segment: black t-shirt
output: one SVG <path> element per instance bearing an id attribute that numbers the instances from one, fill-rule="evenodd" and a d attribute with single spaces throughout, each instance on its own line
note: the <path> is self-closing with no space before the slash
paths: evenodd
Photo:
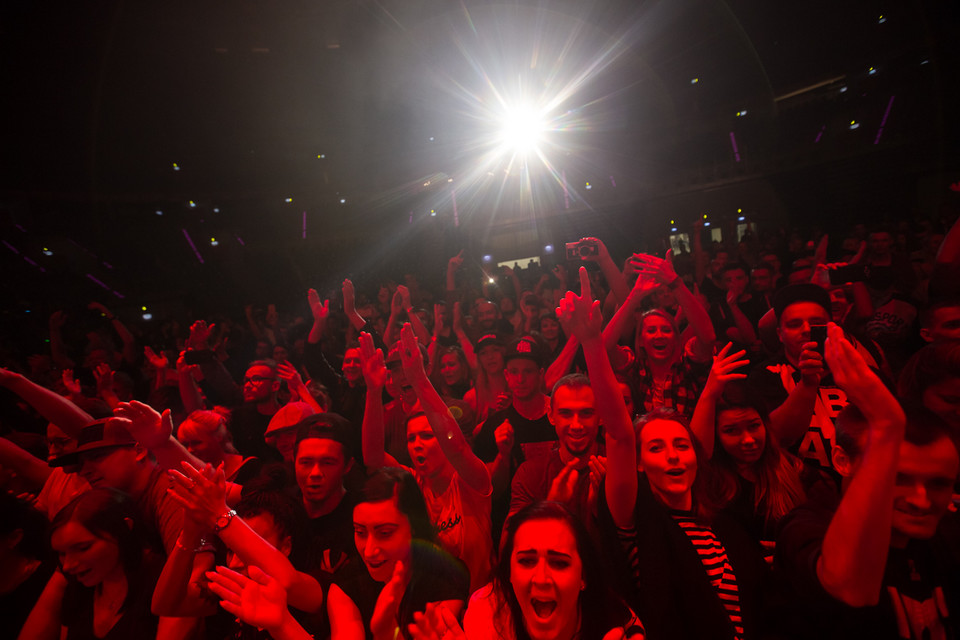
<path id="1" fill-rule="evenodd" d="M 835 426 L 836 417 L 848 403 L 846 393 L 835 384 L 830 373 L 826 372 L 821 379 L 817 396 L 807 432 L 801 440 L 786 447 L 789 452 L 821 468 L 831 474 L 835 474 L 832 465 L 832 447 L 836 437 Z M 782 357 L 764 362 L 749 375 L 748 383 L 760 393 L 769 411 L 773 411 L 786 401 L 790 392 L 800 381 L 800 372 Z"/>
<path id="2" fill-rule="evenodd" d="M 279 456 L 276 450 L 266 444 L 264 434 L 272 416 L 263 414 L 258 411 L 256 404 L 244 404 L 233 410 L 230 417 L 229 425 L 235 447 L 243 456 L 254 456 L 266 463 L 279 461 Z"/>
<path id="3" fill-rule="evenodd" d="M 890 549 L 878 605 L 862 607 L 850 607 L 830 596 L 820 584 L 816 570 L 827 529 L 839 503 L 839 495 L 821 491 L 785 517 L 782 523 L 775 556 L 775 568 L 787 583 L 791 598 L 784 625 L 798 638 L 833 638 L 846 640 L 850 638 L 892 639 L 901 638 L 958 638 L 957 613 L 960 609 L 960 536 L 957 532 L 957 513 L 947 514 L 932 540 L 911 540 L 904 549 Z"/>
<path id="4" fill-rule="evenodd" d="M 492 462 L 498 454 L 495 437 L 495 430 L 508 419 L 514 430 L 514 445 L 511 455 L 511 478 L 514 470 L 525 460 L 542 455 L 549 455 L 554 445 L 558 440 L 555 429 L 548 419 L 546 414 L 534 420 L 523 417 L 512 405 L 490 416 L 484 422 L 474 441 L 473 449 L 477 456 L 485 462 Z"/>
<path id="5" fill-rule="evenodd" d="M 355 546 L 353 527 L 353 510 L 356 503 L 354 495 L 348 491 L 336 507 L 328 514 L 314 518 L 307 519 L 310 536 L 309 548 L 310 552 L 309 564 L 312 574 L 317 575 L 324 587 L 328 586 L 335 575 L 344 570 L 347 565 L 361 562 Z"/>
<path id="6" fill-rule="evenodd" d="M 495 437 L 495 430 L 508 419 L 514 430 L 514 443 L 511 453 L 508 488 L 516 471 L 524 461 L 550 455 L 558 441 L 556 430 L 549 421 L 546 414 L 535 420 L 524 418 L 512 405 L 507 408 L 490 416 L 483 424 L 474 441 L 473 450 L 479 458 L 485 462 L 491 462 L 496 459 L 498 453 Z M 499 541 L 503 525 L 509 512 L 510 500 L 510 490 L 493 495 L 491 506 L 491 533 L 495 545 Z"/>
<path id="7" fill-rule="evenodd" d="M 402 637 L 408 638 L 407 625 L 413 622 L 413 613 L 424 611 L 427 603 L 450 600 L 462 600 L 465 605 L 469 597 L 470 580 L 468 571 L 463 563 L 435 545 L 416 539 L 412 546 L 412 576 L 399 606 L 398 619 Z M 368 639 L 372 638 L 370 631 L 370 622 L 379 596 L 384 584 L 371 579 L 364 563 L 353 565 L 336 578 L 335 582 L 359 609 Z"/>

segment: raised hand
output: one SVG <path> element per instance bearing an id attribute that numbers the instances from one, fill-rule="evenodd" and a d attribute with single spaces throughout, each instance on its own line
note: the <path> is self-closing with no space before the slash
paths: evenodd
<path id="1" fill-rule="evenodd" d="M 169 365 L 169 361 L 162 350 L 159 355 L 149 346 L 144 346 L 144 354 L 148 362 L 156 369 L 161 370 L 166 369 Z"/>
<path id="2" fill-rule="evenodd" d="M 172 435 L 173 427 L 170 409 L 165 410 L 162 415 L 148 405 L 134 400 L 130 402 L 121 402 L 114 410 L 115 418 L 122 421 L 124 428 L 143 446 L 149 449 L 158 447 L 166 443 Z"/>
<path id="3" fill-rule="evenodd" d="M 408 379 L 412 380 L 426 377 L 422 355 L 419 348 L 419 343 L 410 323 L 404 323 L 400 336 L 400 347 L 401 363 Z"/>
<path id="4" fill-rule="evenodd" d="M 294 366 L 288 362 L 282 362 L 277 364 L 277 372 L 280 378 L 286 382 L 288 387 L 292 391 L 296 389 L 300 389 L 304 384 L 300 374 Z"/>
<path id="5" fill-rule="evenodd" d="M 268 306 L 267 312 L 265 318 L 265 322 L 267 326 L 275 328 L 279 323 L 279 315 L 276 308 L 275 304 L 270 303 Z"/>
<path id="6" fill-rule="evenodd" d="M 591 288 L 588 271 L 582 266 L 579 271 L 581 286 L 581 292 L 579 296 L 569 290 L 556 310 L 559 321 L 568 335 L 575 335 L 581 343 L 600 336 L 602 325 L 602 318 L 600 302 L 592 300 Z"/>
<path id="7" fill-rule="evenodd" d="M 187 349 L 205 350 L 209 349 L 208 341 L 216 325 L 215 324 L 207 325 L 206 320 L 197 320 L 190 328 L 190 335 L 185 345 Z"/>
<path id="8" fill-rule="evenodd" d="M 732 343 L 727 343 L 713 359 L 713 364 L 704 387 L 702 395 L 715 399 L 720 397 L 726 384 L 731 380 L 746 379 L 746 375 L 735 370 L 749 364 L 749 360 L 742 359 L 746 352 L 742 350 L 731 353 Z"/>
<path id="9" fill-rule="evenodd" d="M 207 463 L 201 472 L 184 460 L 181 464 L 183 472 L 172 469 L 168 471 L 173 483 L 168 490 L 168 495 L 183 507 L 185 516 L 191 518 L 199 525 L 208 530 L 215 529 L 217 519 L 229 510 L 226 503 L 226 482 L 222 463 L 215 469 Z"/>
<path id="10" fill-rule="evenodd" d="M 504 420 L 496 429 L 494 434 L 496 447 L 499 453 L 502 457 L 507 457 L 510 453 L 514 444 L 514 430 L 509 420 Z"/>
<path id="11" fill-rule="evenodd" d="M 592 455 L 589 460 L 589 478 L 588 503 L 592 510 L 597 503 L 600 487 L 606 475 L 607 467 L 607 457 Z"/>
<path id="12" fill-rule="evenodd" d="M 416 612 L 412 615 L 414 622 L 408 626 L 408 631 L 413 640 L 466 640 L 466 636 L 456 617 L 443 603 L 437 602 L 427 603 L 424 613 Z"/>
<path id="13" fill-rule="evenodd" d="M 82 389 L 78 380 L 74 377 L 74 373 L 72 369 L 64 369 L 62 373 L 62 381 L 65 387 L 71 396 L 82 396 Z"/>
<path id="14" fill-rule="evenodd" d="M 397 293 L 400 295 L 402 308 L 403 310 L 412 309 L 412 304 L 409 289 L 403 285 L 398 285 L 397 289 Z"/>
<path id="15" fill-rule="evenodd" d="M 383 352 L 379 349 L 375 349 L 373 337 L 369 333 L 361 332 L 359 336 L 360 355 L 362 372 L 368 389 L 369 394 L 371 389 L 382 389 L 386 382 L 387 374 L 387 370 L 385 366 Z"/>
<path id="16" fill-rule="evenodd" d="M 453 306 L 453 326 L 452 326 L 454 333 L 458 335 L 463 332 L 463 318 L 461 304 L 458 300 Z"/>
<path id="17" fill-rule="evenodd" d="M 349 315 L 355 311 L 355 290 L 354 285 L 350 279 L 345 279 L 342 284 L 342 290 L 344 305 L 344 311 Z"/>
<path id="18" fill-rule="evenodd" d="M 51 330 L 58 330 L 62 328 L 66 323 L 67 319 L 67 314 L 61 310 L 53 312 L 49 319 L 49 326 Z"/>
<path id="19" fill-rule="evenodd" d="M 448 262 L 448 270 L 454 272 L 460 269 L 464 261 L 463 250 L 461 250 L 457 255 L 450 258 Z"/>
<path id="20" fill-rule="evenodd" d="M 409 572 L 401 561 L 396 561 L 391 579 L 383 588 L 377 600 L 370 624 L 370 629 L 375 640 L 379 640 L 383 638 L 392 638 L 396 637 L 398 608 L 409 580 Z"/>
<path id="21" fill-rule="evenodd" d="M 280 583 L 265 573 L 258 566 L 248 565 L 249 578 L 224 566 L 216 566 L 216 572 L 209 571 L 205 574 L 209 582 L 208 588 L 220 598 L 220 605 L 228 612 L 250 625 L 267 630 L 275 629 L 281 626 L 287 613 L 287 592 Z"/>
<path id="22" fill-rule="evenodd" d="M 329 300 L 323 300 L 322 303 L 318 292 L 312 288 L 308 290 L 308 302 L 315 322 L 323 322 L 329 315 Z"/>
<path id="23" fill-rule="evenodd" d="M 901 406 L 880 379 L 870 368 L 856 349 L 844 336 L 842 328 L 832 322 L 828 324 L 828 337 L 825 344 L 825 358 L 835 382 L 847 393 L 848 400 L 860 410 L 870 425 L 897 425 L 902 429 L 906 419 Z"/>
<path id="24" fill-rule="evenodd" d="M 403 299 L 400 292 L 398 287 L 391 299 L 391 315 L 395 317 L 400 316 L 405 309 Z"/>
<path id="25" fill-rule="evenodd" d="M 665 286 L 674 282 L 678 277 L 674 269 L 672 262 L 672 249 L 668 250 L 664 259 L 648 254 L 634 254 L 633 259 L 637 262 L 638 272 L 641 276 L 645 276 L 653 279 L 659 286 Z"/>
<path id="26" fill-rule="evenodd" d="M 573 497 L 575 489 L 580 473 L 576 467 L 580 462 L 578 458 L 574 458 L 565 465 L 551 483 L 546 500 L 554 502 L 569 502 Z"/>
<path id="27" fill-rule="evenodd" d="M 114 383 L 113 372 L 108 363 L 102 362 L 97 365 L 93 372 L 97 384 L 98 392 L 112 392 L 114 389 Z"/>

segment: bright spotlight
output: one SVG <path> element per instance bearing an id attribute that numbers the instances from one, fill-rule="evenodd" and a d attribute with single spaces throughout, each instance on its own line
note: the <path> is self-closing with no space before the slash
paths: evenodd
<path id="1" fill-rule="evenodd" d="M 547 128 L 547 122 L 542 112 L 530 106 L 522 105 L 507 110 L 503 115 L 500 122 L 499 141 L 502 147 L 513 151 L 522 154 L 535 150 Z"/>

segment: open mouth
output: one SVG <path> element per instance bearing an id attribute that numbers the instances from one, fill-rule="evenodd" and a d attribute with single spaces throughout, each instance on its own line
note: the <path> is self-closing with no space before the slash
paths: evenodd
<path id="1" fill-rule="evenodd" d="M 371 561 L 366 561 L 368 568 L 372 570 L 378 569 L 382 567 L 386 564 L 387 560 L 383 559 L 385 560 L 375 561 L 377 562 Z"/>
<path id="2" fill-rule="evenodd" d="M 668 475 L 675 477 L 681 477 L 685 473 L 685 469 L 681 468 L 676 468 L 674 469 L 670 469 L 665 472 Z"/>
<path id="3" fill-rule="evenodd" d="M 426 460 L 426 456 L 420 455 L 414 457 L 414 461 L 419 465 L 421 465 L 425 464 Z"/>
<path id="4" fill-rule="evenodd" d="M 535 614 L 538 618 L 543 619 L 549 618 L 553 613 L 557 607 L 557 602 L 553 600 L 542 600 L 534 598 L 531 602 Z"/>

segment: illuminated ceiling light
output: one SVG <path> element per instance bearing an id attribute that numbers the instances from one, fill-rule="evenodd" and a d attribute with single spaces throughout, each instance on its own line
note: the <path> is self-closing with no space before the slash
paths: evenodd
<path id="1" fill-rule="evenodd" d="M 516 107 L 507 109 L 500 119 L 499 126 L 498 142 L 504 150 L 520 154 L 525 154 L 536 149 L 547 129 L 547 122 L 542 111 L 526 105 L 521 105 Z"/>
<path id="2" fill-rule="evenodd" d="M 286 203 L 292 203 L 293 201 L 292 197 L 287 197 L 285 200 Z"/>
<path id="3" fill-rule="evenodd" d="M 868 70 L 868 75 L 874 75 L 876 74 L 876 70 L 874 67 L 870 67 Z"/>
<path id="4" fill-rule="evenodd" d="M 554 248 L 552 244 L 545 245 L 544 250 L 545 254 L 551 254 L 554 252 Z"/>
<path id="5" fill-rule="evenodd" d="M 142 319 L 147 321 L 152 320 L 153 317 L 151 313 L 143 313 L 142 315 Z"/>
<path id="6" fill-rule="evenodd" d="M 592 185 L 588 182 L 586 182 L 585 187 L 586 190 L 592 190 Z"/>
<path id="7" fill-rule="evenodd" d="M 431 209 L 430 213 L 431 217 L 436 217 L 436 211 L 433 209 Z"/>
<path id="8" fill-rule="evenodd" d="M 213 246 L 218 246 L 219 244 L 220 243 L 216 240 L 217 239 L 212 237 L 210 240 L 210 245 Z"/>
<path id="9" fill-rule="evenodd" d="M 493 284 L 495 283 L 495 279 L 491 277 L 492 278 L 488 278 L 488 282 L 489 284 Z"/>
<path id="10" fill-rule="evenodd" d="M 708 215 L 707 214 L 703 214 L 703 219 L 707 219 Z"/>
<path id="11" fill-rule="evenodd" d="M 880 15 L 878 21 L 879 24 L 881 24 L 885 23 L 887 19 L 886 18 L 884 15 Z"/>
<path id="12" fill-rule="evenodd" d="M 44 255 L 48 256 L 52 256 L 53 254 L 54 253 L 47 248 L 45 246 L 42 251 Z"/>
<path id="13" fill-rule="evenodd" d="M 161 216 L 163 215 L 163 211 L 161 210 L 156 210 L 155 213 L 156 215 Z"/>
<path id="14" fill-rule="evenodd" d="M 677 227 L 671 227 L 671 231 L 673 232 L 677 232 Z"/>
<path id="15" fill-rule="evenodd" d="M 739 219 L 737 220 L 741 221 L 745 221 L 745 217 L 743 216 L 741 216 L 737 218 Z"/>
<path id="16" fill-rule="evenodd" d="M 325 154 L 318 154 L 317 158 L 320 159 L 325 159 Z"/>
<path id="17" fill-rule="evenodd" d="M 492 262 L 492 255 L 486 254 L 488 255 L 483 255 L 482 260 L 486 263 Z"/>
<path id="18" fill-rule="evenodd" d="M 738 208 L 737 211 L 738 213 L 742 213 L 742 208 Z"/>
<path id="19" fill-rule="evenodd" d="M 146 306 L 142 306 L 141 309 L 143 311 L 147 311 L 147 307 Z"/>
<path id="20" fill-rule="evenodd" d="M 190 208 L 194 208 L 196 207 L 196 203 L 194 201 L 190 200 L 188 203 L 188 204 Z"/>
<path id="21" fill-rule="evenodd" d="M 712 224 L 708 221 L 704 223 L 705 228 L 706 227 L 708 227 Z"/>
<path id="22" fill-rule="evenodd" d="M 736 113 L 737 118 L 738 117 L 742 117 L 747 115 L 747 110 L 741 110 Z"/>
<path id="23" fill-rule="evenodd" d="M 855 121 L 851 121 L 849 128 L 850 130 L 854 130 L 859 128 L 861 124 Z"/>
<path id="24" fill-rule="evenodd" d="M 214 213 L 219 213 L 220 211 L 219 207 L 214 207 L 213 210 Z"/>
<path id="25" fill-rule="evenodd" d="M 345 198 L 341 198 L 340 201 L 341 204 L 345 204 L 346 203 L 346 199 Z"/>
<path id="26" fill-rule="evenodd" d="M 173 170 L 175 171 L 179 171 L 180 169 L 180 168 L 178 164 L 179 163 L 173 162 L 172 165 Z"/>
<path id="27" fill-rule="evenodd" d="M 690 84 L 698 84 L 699 82 L 699 78 L 697 77 L 690 79 Z"/>

